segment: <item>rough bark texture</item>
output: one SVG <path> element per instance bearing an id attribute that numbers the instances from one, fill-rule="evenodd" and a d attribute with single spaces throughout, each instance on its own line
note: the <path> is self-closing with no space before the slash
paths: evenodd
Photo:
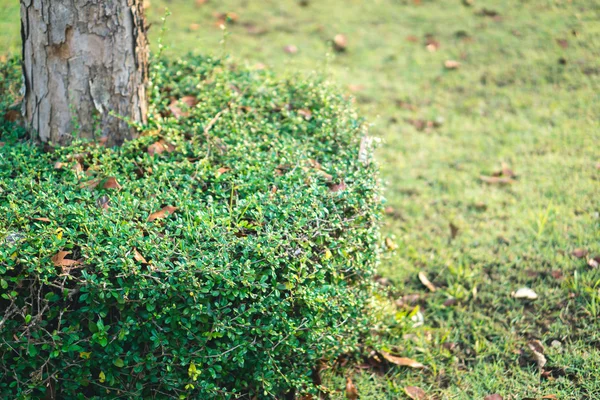
<path id="1" fill-rule="evenodd" d="M 21 13 L 23 52 L 23 67 L 25 90 L 23 113 L 26 120 L 42 141 L 58 144 L 67 144 L 76 136 L 86 138 L 107 136 L 109 145 L 117 145 L 134 136 L 136 132 L 124 121 L 109 112 L 136 122 L 145 122 L 147 113 L 146 88 L 148 69 L 148 50 L 144 20 L 142 0 L 21 0 Z"/>

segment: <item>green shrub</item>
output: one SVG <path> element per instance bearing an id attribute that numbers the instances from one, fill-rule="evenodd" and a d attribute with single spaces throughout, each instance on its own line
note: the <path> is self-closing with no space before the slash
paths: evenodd
<path id="1" fill-rule="evenodd" d="M 310 373 L 320 359 L 332 359 L 355 348 L 371 322 L 365 311 L 371 295 L 371 282 L 378 251 L 378 219 L 380 207 L 377 171 L 361 143 L 362 122 L 337 90 L 318 78 L 277 81 L 269 72 L 240 68 L 208 58 L 192 58 L 174 63 L 154 62 L 151 89 L 151 119 L 139 138 L 113 150 L 96 143 L 77 141 L 69 147 L 44 150 L 24 138 L 24 131 L 8 121 L 1 122 L 0 175 L 0 309 L 4 310 L 0 325 L 0 398 L 39 398 L 51 390 L 59 398 L 228 398 L 243 397 L 272 398 L 288 392 L 307 393 L 315 390 Z M 14 87 L 19 84 L 14 64 L 2 70 Z M 2 116 L 13 99 L 2 104 Z"/>

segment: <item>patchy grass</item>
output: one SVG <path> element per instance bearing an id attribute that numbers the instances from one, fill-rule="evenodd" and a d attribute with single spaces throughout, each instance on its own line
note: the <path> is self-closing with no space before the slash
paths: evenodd
<path id="1" fill-rule="evenodd" d="M 398 307 L 399 317 L 390 316 L 387 329 L 381 333 L 381 346 L 426 364 L 427 369 L 414 371 L 399 367 L 377 370 L 324 372 L 324 384 L 334 392 L 332 398 L 342 398 L 346 375 L 351 375 L 363 399 L 403 399 L 403 386 L 416 385 L 442 399 L 472 399 L 499 392 L 505 399 L 556 395 L 560 400 L 600 397 L 600 293 L 600 270 L 570 255 L 575 248 L 585 248 L 593 255 L 600 254 L 600 172 L 598 168 L 600 57 L 600 8 L 596 1 L 477 1 L 470 7 L 450 1 L 354 0 L 310 1 L 306 8 L 291 0 L 251 2 L 239 0 L 212 1 L 197 7 L 194 1 L 153 1 L 149 10 L 155 44 L 164 5 L 172 10 L 165 41 L 172 55 L 187 51 L 229 53 L 241 62 L 263 63 L 283 73 L 297 69 L 318 69 L 352 90 L 363 113 L 373 122 L 371 133 L 384 139 L 378 155 L 387 181 L 387 203 L 393 210 L 386 220 L 386 231 L 399 247 L 387 255 L 380 273 L 391 281 L 389 302 L 410 294 L 418 295 L 417 303 Z M 2 48 L 19 43 L 11 6 L 2 6 Z M 499 171 L 504 161 L 517 175 L 514 184 L 484 184 L 478 177 Z M 545 345 L 547 362 L 542 375 L 526 350 L 528 342 L 537 338 Z M 214 12 L 237 12 L 237 23 L 227 25 L 225 46 L 221 44 L 224 34 L 215 24 Z M 523 286 L 532 288 L 540 297 L 534 301 L 512 299 L 510 293 Z M 335 55 L 329 42 L 338 32 L 348 36 L 347 51 Z M 401 311 L 419 304 L 424 323 L 417 328 Z M 440 290 L 430 294 L 416 277 L 422 270 Z M 455 71 L 443 68 L 447 59 L 461 62 Z M 297 54 L 283 52 L 284 45 L 297 45 Z M 433 53 L 425 47 L 428 33 L 432 47 L 440 46 Z M 451 241 L 449 223 L 460 229 Z M 442 305 L 449 297 L 458 300 L 454 306 Z"/>

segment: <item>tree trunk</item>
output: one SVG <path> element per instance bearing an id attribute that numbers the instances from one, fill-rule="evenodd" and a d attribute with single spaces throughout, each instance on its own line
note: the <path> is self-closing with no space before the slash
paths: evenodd
<path id="1" fill-rule="evenodd" d="M 135 136 L 135 132 L 122 117 L 135 122 L 147 122 L 146 86 L 148 71 L 148 49 L 142 0 L 21 0 L 21 23 L 24 83 L 25 89 L 23 107 L 24 118 L 42 141 L 61 145 L 68 144 L 75 136 L 89 139 L 107 136 L 109 145 L 119 145 L 125 140 Z"/>

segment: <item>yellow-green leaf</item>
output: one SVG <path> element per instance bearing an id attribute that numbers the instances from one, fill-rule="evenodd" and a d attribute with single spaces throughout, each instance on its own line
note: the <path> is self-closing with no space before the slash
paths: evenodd
<path id="1" fill-rule="evenodd" d="M 106 381 L 106 377 L 103 371 L 102 370 L 99 374 L 99 381 L 100 383 L 104 383 Z"/>

